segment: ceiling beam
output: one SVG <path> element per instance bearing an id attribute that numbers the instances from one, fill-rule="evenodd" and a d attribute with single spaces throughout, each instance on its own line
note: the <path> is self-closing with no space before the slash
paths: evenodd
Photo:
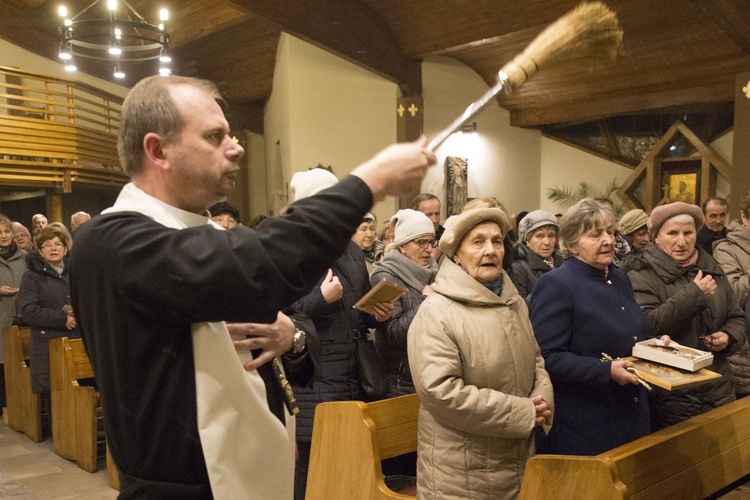
<path id="1" fill-rule="evenodd" d="M 706 14 L 719 26 L 721 30 L 739 46 L 746 55 L 750 54 L 750 1 L 746 0 L 713 0 L 709 1 L 701 0 L 692 0 L 691 3 Z"/>
<path id="2" fill-rule="evenodd" d="M 652 109 L 662 109 L 674 106 L 699 105 L 721 101 L 732 101 L 734 97 L 734 86 L 732 82 L 724 82 L 696 87 L 647 93 L 582 102 L 578 102 L 510 111 L 511 125 L 519 127 L 534 127 L 554 123 L 564 123 L 590 121 L 617 115 L 625 115 Z"/>
<path id="3" fill-rule="evenodd" d="M 397 43 L 393 35 L 382 20 L 357 2 L 351 1 L 323 2 L 316 0 L 231 0 L 232 3 L 256 14 L 279 26 L 281 30 L 331 52 L 351 62 L 376 73 L 398 84 L 404 96 L 421 95 L 421 69 L 419 61 L 406 58 Z"/>

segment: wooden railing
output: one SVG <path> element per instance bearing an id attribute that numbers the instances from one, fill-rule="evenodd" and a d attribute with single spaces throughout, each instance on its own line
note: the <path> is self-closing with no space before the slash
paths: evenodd
<path id="1" fill-rule="evenodd" d="M 64 192 L 71 192 L 73 184 L 77 183 L 118 188 L 129 180 L 118 163 L 116 144 L 120 121 L 121 98 L 82 83 L 50 76 L 0 66 L 0 183 L 15 185 L 49 187 L 62 187 Z"/>

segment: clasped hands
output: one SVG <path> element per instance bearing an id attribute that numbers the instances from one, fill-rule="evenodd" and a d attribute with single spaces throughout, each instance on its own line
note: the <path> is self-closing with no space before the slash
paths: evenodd
<path id="1" fill-rule="evenodd" d="M 541 395 L 537 395 L 530 398 L 533 404 L 536 413 L 535 418 L 535 426 L 539 427 L 543 426 L 546 420 L 550 417 L 552 413 L 547 402 L 543 398 Z"/>

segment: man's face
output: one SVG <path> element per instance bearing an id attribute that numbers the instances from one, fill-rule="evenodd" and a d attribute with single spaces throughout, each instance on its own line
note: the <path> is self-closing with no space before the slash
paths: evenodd
<path id="1" fill-rule="evenodd" d="M 705 222 L 707 227 L 712 231 L 718 232 L 724 229 L 727 215 L 727 206 L 715 201 L 711 201 L 707 203 L 705 211 Z"/>
<path id="2" fill-rule="evenodd" d="M 227 213 L 221 213 L 214 216 L 211 219 L 225 229 L 230 229 L 237 228 L 238 224 L 235 218 L 231 214 Z"/>
<path id="3" fill-rule="evenodd" d="M 441 208 L 440 201 L 436 199 L 432 199 L 420 202 L 418 206 L 418 210 L 425 214 L 432 222 L 435 230 L 437 230 L 439 226 L 440 222 L 440 210 Z"/>
<path id="4" fill-rule="evenodd" d="M 175 143 L 163 145 L 164 155 L 169 164 L 172 183 L 170 187 L 176 204 L 179 208 L 196 213 L 203 213 L 208 207 L 222 199 L 233 191 L 239 170 L 238 160 L 244 152 L 243 148 L 230 137 L 228 124 L 220 107 L 208 93 L 191 86 L 179 85 L 170 88 L 171 95 L 184 117 L 184 125 L 179 138 Z"/>
<path id="5" fill-rule="evenodd" d="M 34 218 L 33 223 L 33 227 L 35 230 L 39 230 L 43 228 L 47 225 L 48 222 L 45 216 L 38 216 Z"/>

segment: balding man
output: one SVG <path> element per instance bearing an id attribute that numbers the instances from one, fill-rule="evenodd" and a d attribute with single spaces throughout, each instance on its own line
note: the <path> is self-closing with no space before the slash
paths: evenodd
<path id="1" fill-rule="evenodd" d="M 82 211 L 74 213 L 71 217 L 71 223 L 70 225 L 71 229 L 71 233 L 75 233 L 75 232 L 80 226 L 86 222 L 88 222 L 91 218 L 90 214 Z"/>
<path id="2" fill-rule="evenodd" d="M 242 226 L 226 232 L 210 221 L 207 209 L 233 191 L 243 148 L 232 140 L 215 84 L 191 78 L 158 76 L 141 80 L 130 92 L 122 107 L 118 146 L 121 162 L 132 181 L 124 187 L 113 207 L 80 228 L 71 261 L 73 305 L 100 389 L 108 444 L 120 473 L 121 491 L 134 498 L 293 498 L 294 435 L 290 411 L 272 409 L 259 371 L 265 361 L 296 349 L 299 332 L 288 317 L 277 312 L 308 292 L 342 252 L 371 204 L 387 195 L 403 195 L 418 186 L 435 157 L 426 147 L 426 140 L 390 146 L 360 166 L 338 184 L 291 205 L 285 215 L 267 219 L 258 232 Z M 254 323 L 255 336 L 232 343 L 226 321 Z M 249 349 L 262 349 L 257 359 L 250 356 Z"/>

